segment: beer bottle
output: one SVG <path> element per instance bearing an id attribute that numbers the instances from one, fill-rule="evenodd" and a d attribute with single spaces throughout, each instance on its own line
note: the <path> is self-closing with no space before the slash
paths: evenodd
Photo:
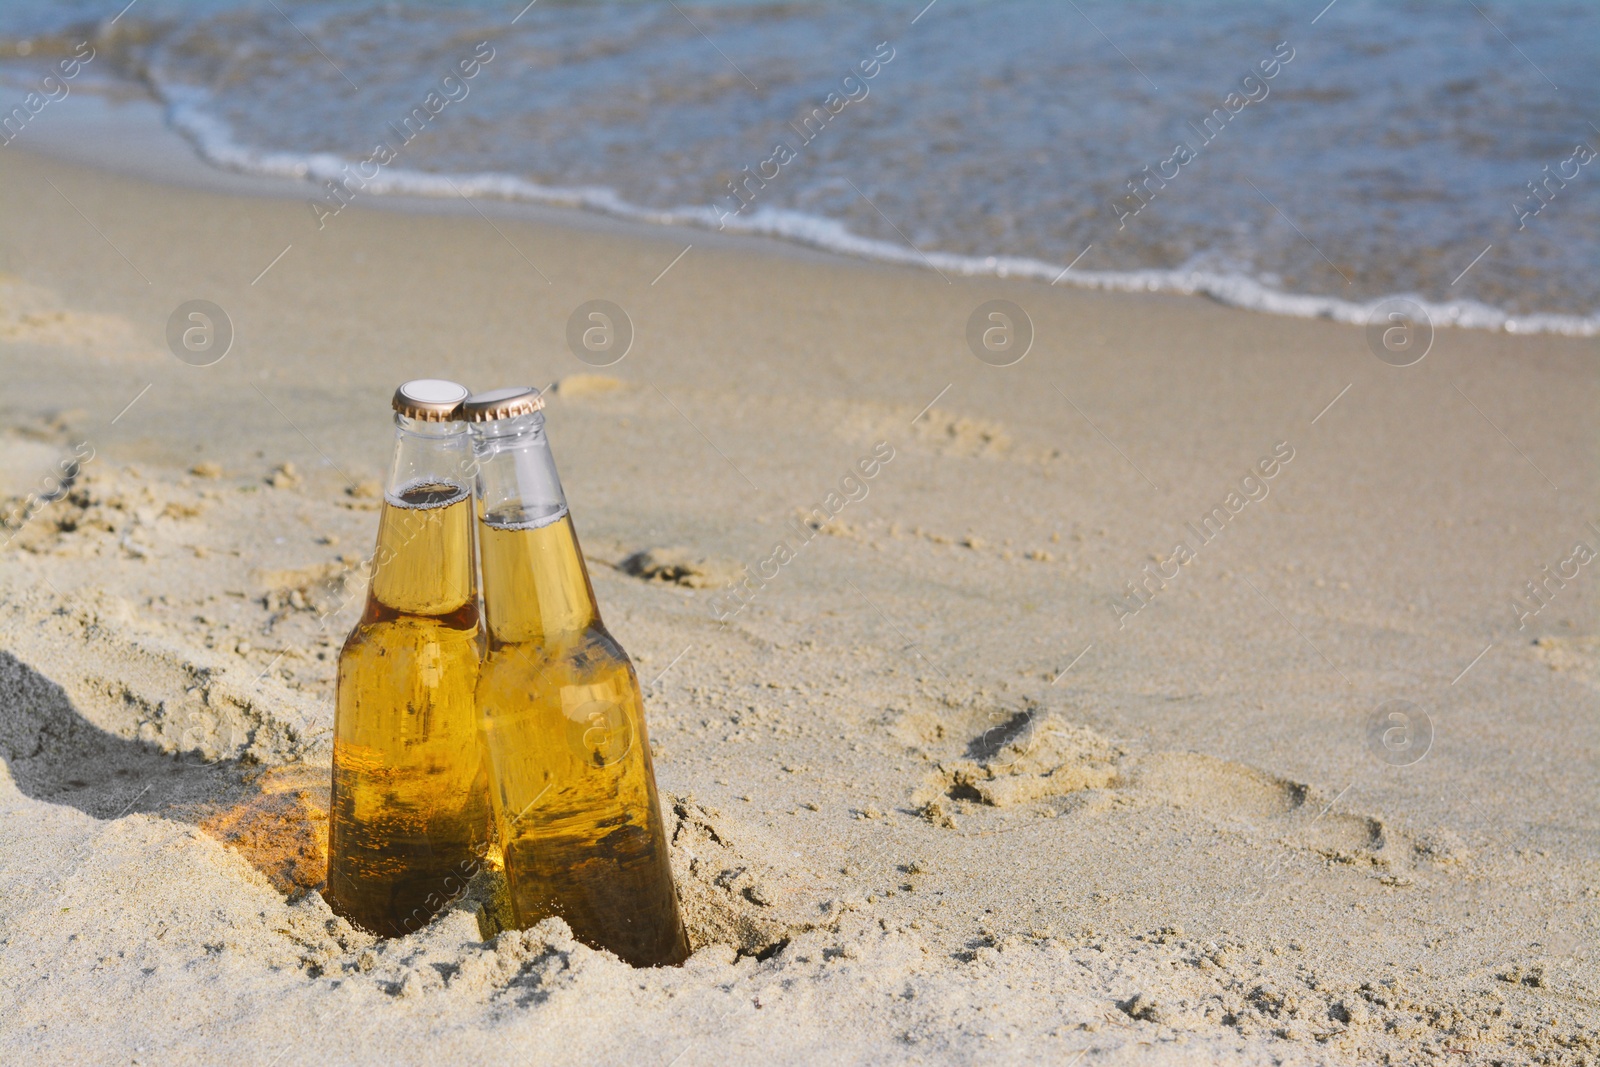
<path id="1" fill-rule="evenodd" d="M 329 837 L 327 898 L 332 910 L 360 928 L 385 936 L 402 936 L 421 928 L 461 892 L 487 853 L 491 828 L 487 775 L 473 698 L 480 660 L 479 618 L 472 543 L 470 438 L 458 409 L 468 390 L 452 381 L 418 380 L 401 385 L 393 399 L 396 431 L 364 613 L 345 642 L 339 659 Z"/>
<path id="2" fill-rule="evenodd" d="M 542 397 L 536 389 L 512 388 L 473 395 L 461 409 L 471 428 L 477 471 L 478 534 L 483 572 L 487 650 L 477 687 L 478 708 L 491 770 L 490 790 L 515 923 L 524 928 L 548 916 L 561 915 L 577 938 L 637 966 L 677 965 L 689 954 L 672 877 L 637 678 L 628 656 L 603 626 L 545 434 Z"/>

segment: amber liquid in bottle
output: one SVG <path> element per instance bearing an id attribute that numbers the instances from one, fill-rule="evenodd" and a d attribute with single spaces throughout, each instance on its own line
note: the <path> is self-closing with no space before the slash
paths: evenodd
<path id="1" fill-rule="evenodd" d="M 327 900 L 334 911 L 357 926 L 384 936 L 402 936 L 419 930 L 458 895 L 483 862 L 491 830 L 487 771 L 478 730 L 474 693 L 479 671 L 479 622 L 473 561 L 471 495 L 463 485 L 422 480 L 386 493 L 366 609 L 340 655 L 334 741 Z"/>
<path id="2" fill-rule="evenodd" d="M 481 436 L 476 442 L 481 468 L 479 536 L 489 648 L 478 681 L 477 700 L 492 772 L 491 793 L 514 919 L 523 928 L 549 916 L 562 916 L 577 938 L 637 966 L 677 965 L 690 953 L 674 886 L 649 749 L 640 688 L 631 662 L 600 621 L 591 585 L 553 467 L 519 479 L 514 468 L 550 464 L 539 415 L 523 416 L 539 439 L 525 452 L 486 457 Z M 545 497 L 540 502 L 518 499 L 523 494 Z"/>

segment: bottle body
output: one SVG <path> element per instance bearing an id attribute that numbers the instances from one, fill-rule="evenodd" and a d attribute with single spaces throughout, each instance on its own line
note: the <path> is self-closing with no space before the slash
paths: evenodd
<path id="1" fill-rule="evenodd" d="M 464 457 L 465 428 L 406 428 L 401 418 L 400 443 L 384 503 L 366 608 L 343 647 L 339 661 L 329 833 L 328 901 L 333 910 L 357 926 L 384 936 L 402 936 L 420 929 L 462 891 L 482 863 L 490 841 L 487 770 L 473 701 L 481 657 L 470 495 L 457 468 Z"/>
<path id="2" fill-rule="evenodd" d="M 474 437 L 480 465 L 478 533 L 483 570 L 488 649 L 477 685 L 477 703 L 491 770 L 491 795 L 515 922 L 523 928 L 555 914 L 566 920 L 577 938 L 638 966 L 678 965 L 688 954 L 653 773 L 640 687 L 632 664 L 600 620 L 578 542 L 550 462 L 539 416 L 531 416 L 521 433 L 538 435 L 536 441 Z"/>

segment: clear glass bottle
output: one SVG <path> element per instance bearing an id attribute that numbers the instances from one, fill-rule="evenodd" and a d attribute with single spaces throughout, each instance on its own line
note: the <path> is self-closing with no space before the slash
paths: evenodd
<path id="1" fill-rule="evenodd" d="M 491 838 L 487 768 L 481 746 L 474 697 L 480 662 L 480 624 L 472 539 L 470 438 L 458 409 L 468 390 L 452 382 L 421 380 L 404 383 L 394 396 L 396 434 L 365 609 L 339 656 L 326 898 L 333 910 L 356 926 L 384 936 L 402 936 L 421 928 L 460 893 L 484 860 Z"/>
<path id="2" fill-rule="evenodd" d="M 677 965 L 690 953 L 676 895 L 652 766 L 640 688 L 632 663 L 602 623 L 545 434 L 540 392 L 519 388 L 474 395 L 463 405 L 476 455 L 478 524 L 488 644 L 476 694 L 491 770 L 491 793 L 514 919 L 521 928 L 559 914 L 582 942 L 612 951 L 634 966 Z"/>

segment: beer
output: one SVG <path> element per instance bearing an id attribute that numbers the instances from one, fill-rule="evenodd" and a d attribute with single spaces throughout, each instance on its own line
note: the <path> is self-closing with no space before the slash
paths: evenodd
<path id="1" fill-rule="evenodd" d="M 405 383 L 395 394 L 395 446 L 382 509 L 365 611 L 346 641 L 339 659 L 334 741 L 327 898 L 331 908 L 354 925 L 384 936 L 402 936 L 420 929 L 459 894 L 482 863 L 489 846 L 488 776 L 478 729 L 474 691 L 479 672 L 480 631 L 472 540 L 469 436 L 455 412 L 468 390 L 451 382 L 422 380 Z"/>
<path id="2" fill-rule="evenodd" d="M 544 431 L 541 395 L 534 389 L 511 389 L 476 395 L 464 405 L 477 461 L 478 533 L 484 580 L 487 651 L 477 684 L 477 703 L 491 771 L 491 796 L 514 920 L 523 928 L 549 916 L 562 916 L 578 939 L 639 966 L 682 963 L 689 951 L 674 886 L 649 749 L 640 689 L 633 665 L 602 622 Z"/>

